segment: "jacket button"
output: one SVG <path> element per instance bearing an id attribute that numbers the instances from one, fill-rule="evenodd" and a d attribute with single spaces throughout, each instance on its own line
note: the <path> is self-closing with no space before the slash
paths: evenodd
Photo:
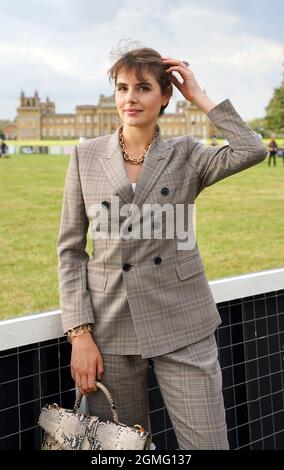
<path id="1" fill-rule="evenodd" d="M 155 257 L 154 259 L 154 263 L 157 265 L 161 264 L 162 260 L 161 257 L 157 256 L 159 257 Z"/>
<path id="2" fill-rule="evenodd" d="M 169 189 L 167 187 L 163 187 L 161 190 L 161 194 L 165 196 L 169 194 Z"/>
<path id="3" fill-rule="evenodd" d="M 127 263 L 124 263 L 123 268 L 124 271 L 129 271 L 131 268 L 131 264 Z"/>
<path id="4" fill-rule="evenodd" d="M 107 208 L 109 208 L 110 204 L 108 201 L 102 201 L 101 204 L 102 205 Z"/>

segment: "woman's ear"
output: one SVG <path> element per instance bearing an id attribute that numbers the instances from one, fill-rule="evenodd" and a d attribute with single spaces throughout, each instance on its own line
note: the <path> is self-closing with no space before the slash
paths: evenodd
<path id="1" fill-rule="evenodd" d="M 162 104 L 163 106 L 167 106 L 168 105 L 170 100 L 172 96 L 173 91 L 173 87 L 171 86 L 169 90 L 167 91 L 163 97 L 163 101 Z"/>

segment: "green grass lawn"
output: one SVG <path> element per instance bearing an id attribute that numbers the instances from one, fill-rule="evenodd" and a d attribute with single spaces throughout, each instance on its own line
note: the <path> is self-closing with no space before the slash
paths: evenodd
<path id="1" fill-rule="evenodd" d="M 5 142 L 8 144 L 20 146 L 44 146 L 63 145 L 61 146 L 68 145 L 66 146 L 71 145 L 79 143 L 79 139 L 71 140 L 60 140 L 57 139 L 53 140 L 10 140 Z"/>
<path id="2" fill-rule="evenodd" d="M 65 156 L 37 155 L 19 155 L 6 159 L 0 159 L 0 217 L 1 265 L 0 314 L 1 319 L 59 308 L 57 273 L 56 240 L 58 232 L 65 175 L 69 158 Z M 284 170 L 282 159 L 278 158 L 276 168 L 267 166 L 267 161 L 222 181 L 204 190 L 197 200 L 197 240 L 205 265 L 208 278 L 212 279 L 284 266 L 283 245 L 284 223 Z M 89 239 L 88 248 L 89 253 L 91 245 Z"/>
<path id="3" fill-rule="evenodd" d="M 74 145 L 78 143 L 80 139 L 70 140 L 60 140 L 56 139 L 54 140 L 13 140 L 5 141 L 9 144 L 19 146 L 52 146 L 56 145 L 65 146 Z M 276 138 L 279 147 L 284 147 L 284 139 L 282 138 Z M 267 145 L 270 139 L 266 138 L 262 140 Z M 222 145 L 223 141 L 223 139 L 217 139 L 218 144 Z M 210 144 L 212 140 L 213 139 L 209 138 L 207 140 L 207 144 L 210 145 Z"/>

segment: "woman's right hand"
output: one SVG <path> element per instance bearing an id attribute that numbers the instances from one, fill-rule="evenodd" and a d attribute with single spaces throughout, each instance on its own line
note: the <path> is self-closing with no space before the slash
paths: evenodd
<path id="1" fill-rule="evenodd" d="M 99 350 L 90 332 L 87 332 L 83 334 L 72 338 L 71 370 L 72 377 L 81 394 L 85 395 L 97 390 L 95 381 L 102 378 L 102 374 L 104 373 L 103 360 Z"/>

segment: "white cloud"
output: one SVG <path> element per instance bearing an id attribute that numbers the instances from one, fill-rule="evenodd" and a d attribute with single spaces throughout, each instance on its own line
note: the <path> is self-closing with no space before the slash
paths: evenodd
<path id="1" fill-rule="evenodd" d="M 55 72 L 61 73 L 69 76 L 74 72 L 71 61 L 67 59 L 67 57 L 63 50 L 60 54 L 60 52 L 45 48 L 41 47 L 23 46 L 17 46 L 13 45 L 1 46 L 0 44 L 0 60 L 7 62 L 21 63 L 24 59 L 39 64 L 43 64 L 47 65 Z"/>

